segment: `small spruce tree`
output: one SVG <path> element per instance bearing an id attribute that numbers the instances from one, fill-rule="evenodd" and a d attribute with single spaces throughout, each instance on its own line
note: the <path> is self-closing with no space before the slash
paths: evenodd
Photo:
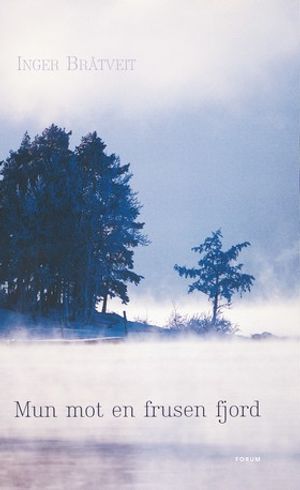
<path id="1" fill-rule="evenodd" d="M 186 278 L 196 278 L 195 282 L 189 285 L 188 290 L 188 294 L 196 290 L 206 294 L 212 303 L 213 312 L 211 321 L 216 322 L 218 315 L 222 308 L 230 306 L 232 298 L 235 293 L 243 293 L 250 290 L 255 279 L 252 275 L 242 273 L 243 264 L 234 264 L 237 260 L 239 253 L 251 244 L 247 241 L 239 244 L 234 245 L 226 251 L 222 250 L 222 234 L 220 228 L 215 232 L 213 232 L 211 236 L 206 238 L 203 243 L 196 247 L 192 247 L 192 251 L 197 252 L 202 256 L 198 262 L 198 268 L 189 268 L 175 264 L 174 268 L 180 275 Z M 221 303 L 222 299 L 225 302 Z"/>

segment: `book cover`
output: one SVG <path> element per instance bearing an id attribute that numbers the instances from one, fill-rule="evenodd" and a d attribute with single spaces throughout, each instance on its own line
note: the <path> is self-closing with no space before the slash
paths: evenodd
<path id="1" fill-rule="evenodd" d="M 27 489 L 172 490 L 201 489 L 293 490 L 299 487 L 299 360 L 298 147 L 298 2 L 291 0 L 190 0 L 127 0 L 1 1 L 0 126 L 0 488 L 4 490 Z"/>

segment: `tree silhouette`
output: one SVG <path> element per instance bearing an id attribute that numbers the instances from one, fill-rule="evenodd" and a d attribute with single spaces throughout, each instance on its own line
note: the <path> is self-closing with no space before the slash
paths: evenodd
<path id="1" fill-rule="evenodd" d="M 243 248 L 250 246 L 249 241 L 234 245 L 226 251 L 222 251 L 222 234 L 220 228 L 210 236 L 206 238 L 203 243 L 196 247 L 192 247 L 192 251 L 197 252 L 202 256 L 198 262 L 198 268 L 189 268 L 175 264 L 174 268 L 180 275 L 186 278 L 196 278 L 195 282 L 189 285 L 188 290 L 188 294 L 196 290 L 206 294 L 212 303 L 213 312 L 211 321 L 215 322 L 220 311 L 225 307 L 230 307 L 232 298 L 235 293 L 243 293 L 250 290 L 255 279 L 252 275 L 242 273 L 243 264 L 234 264 Z M 221 304 L 222 299 L 226 303 Z"/>
<path id="2" fill-rule="evenodd" d="M 106 311 L 107 297 L 119 297 L 124 304 L 129 301 L 127 283 L 139 284 L 143 276 L 134 272 L 134 249 L 139 245 L 145 245 L 147 240 L 142 231 L 144 224 L 138 221 L 141 206 L 130 184 L 131 175 L 128 164 L 122 165 L 117 155 L 105 153 L 105 145 L 95 132 L 87 134 L 73 152 L 68 146 L 71 133 L 52 124 L 33 139 L 26 133 L 18 150 L 11 151 L 7 159 L 0 163 L 0 300 L 2 305 L 17 311 L 44 314 L 56 313 L 61 319 L 82 318 L 88 321 L 100 301 Z"/>

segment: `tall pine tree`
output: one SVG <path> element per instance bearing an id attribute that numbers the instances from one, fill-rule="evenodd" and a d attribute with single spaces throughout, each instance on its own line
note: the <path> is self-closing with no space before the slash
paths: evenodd
<path id="1" fill-rule="evenodd" d="M 133 248 L 147 241 L 142 233 L 143 223 L 137 222 L 140 206 L 130 186 L 129 165 L 121 165 L 117 156 L 105 154 L 105 145 L 95 132 L 87 135 L 73 153 L 69 148 L 70 133 L 53 125 L 31 140 L 26 133 L 18 150 L 11 153 L 2 166 L 0 188 L 1 245 L 0 264 L 1 302 L 14 310 L 45 314 L 55 310 L 62 318 L 81 317 L 88 319 L 101 300 L 105 311 L 108 296 L 117 296 L 125 303 L 129 301 L 127 290 L 128 282 L 139 283 L 142 277 L 133 271 Z"/>

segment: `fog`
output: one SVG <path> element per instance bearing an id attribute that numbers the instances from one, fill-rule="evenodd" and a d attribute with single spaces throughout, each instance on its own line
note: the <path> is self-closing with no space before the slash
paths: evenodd
<path id="1" fill-rule="evenodd" d="M 122 118 L 137 117 L 141 114 L 161 112 L 182 104 L 192 108 L 206 102 L 234 105 L 237 101 L 262 90 L 266 94 L 274 90 L 276 69 L 282 60 L 296 59 L 298 49 L 298 31 L 295 2 L 285 2 L 281 0 L 243 1 L 193 2 L 187 9 L 177 0 L 160 2 L 156 0 L 140 2 L 128 0 L 122 2 L 90 1 L 88 10 L 82 2 L 64 3 L 54 0 L 48 5 L 41 6 L 33 0 L 29 0 L 25 3 L 10 0 L 8 9 L 6 2 L 1 2 L 0 9 L 3 26 L 1 37 L 5 47 L 0 68 L 1 79 L 2 111 L 8 119 L 16 121 L 23 119 L 34 111 L 36 117 L 45 124 L 53 118 L 79 119 L 85 122 L 95 115 L 121 114 Z M 137 59 L 135 74 L 123 72 L 116 78 L 114 73 L 66 72 L 63 62 L 66 55 L 75 55 L 82 57 L 124 57 Z M 39 73 L 34 75 L 17 71 L 17 57 L 20 55 L 29 57 L 54 57 L 59 59 L 60 69 L 54 73 Z M 84 98 L 84 104 L 77 103 Z"/>
<path id="2" fill-rule="evenodd" d="M 232 308 L 228 309 L 224 308 L 222 315 L 239 328 L 239 333 L 243 335 L 249 335 L 266 331 L 278 336 L 291 337 L 299 337 L 299 326 L 300 306 L 299 295 L 284 296 L 280 294 L 274 294 L 269 297 L 264 297 L 252 299 L 248 297 L 238 298 L 234 298 Z M 199 295 L 174 295 L 173 298 L 157 298 L 152 295 L 139 295 L 132 292 L 132 300 L 125 308 L 118 299 L 114 299 L 109 305 L 110 310 L 118 313 L 122 315 L 122 311 L 126 308 L 128 318 L 142 320 L 154 325 L 164 326 L 168 324 L 168 321 L 175 311 L 179 314 L 190 316 L 202 314 L 211 315 L 211 304 Z"/>
<path id="3" fill-rule="evenodd" d="M 247 478 L 247 488 L 281 489 L 284 484 L 289 488 L 296 488 L 296 468 L 299 395 L 296 390 L 299 373 L 298 357 L 299 344 L 289 341 L 270 341 L 230 340 L 221 342 L 192 340 L 184 342 L 126 342 L 118 344 L 81 346 L 46 344 L 25 345 L 21 343 L 1 344 L 0 350 L 1 398 L 1 455 L 0 487 L 5 489 L 22 488 L 72 489 L 87 488 L 128 488 L 133 489 L 240 488 Z M 150 399 L 155 405 L 201 405 L 205 407 L 206 417 L 145 417 L 145 402 Z M 222 425 L 216 415 L 216 405 L 219 400 L 226 400 L 227 405 L 253 405 L 257 399 L 260 407 L 260 416 L 231 417 Z M 36 406 L 51 405 L 55 407 L 57 418 L 22 417 L 16 407 L 17 400 L 23 408 L 27 401 Z M 103 416 L 66 418 L 66 405 L 95 406 L 100 403 Z M 112 417 L 112 406 L 133 406 L 134 417 Z M 260 457 L 259 461 L 236 461 L 235 457 Z"/>

